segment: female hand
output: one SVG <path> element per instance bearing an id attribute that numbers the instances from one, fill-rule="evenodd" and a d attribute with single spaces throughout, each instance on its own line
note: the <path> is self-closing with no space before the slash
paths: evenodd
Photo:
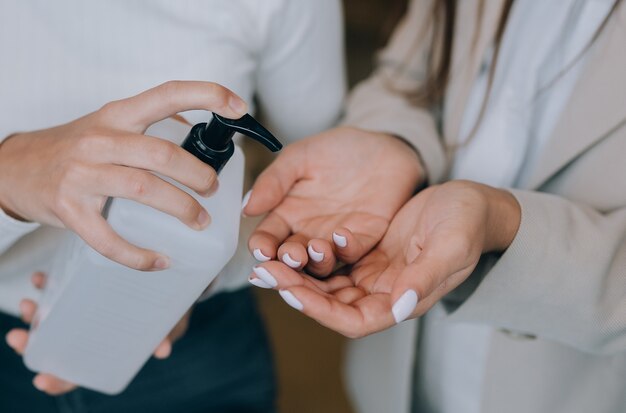
<path id="1" fill-rule="evenodd" d="M 39 390 L 51 395 L 60 395 L 71 391 L 78 387 L 74 384 L 66 381 L 50 374 L 42 373 L 38 373 L 33 380 L 33 385 Z M 184 335 L 188 327 L 189 320 L 192 310 L 190 309 L 169 334 L 156 348 L 153 354 L 156 359 L 165 359 L 170 356 L 172 349 L 173 343 Z M 8 345 L 20 355 L 25 351 L 30 333 L 24 329 L 11 329 L 6 336 L 6 341 Z M 37 305 L 34 301 L 27 299 L 23 299 L 20 304 L 21 317 L 24 322 L 30 324 L 32 321 L 37 309 Z M 45 275 L 39 272 L 32 275 L 31 281 L 36 288 L 43 289 L 45 282 Z"/>
<path id="2" fill-rule="evenodd" d="M 278 257 L 293 268 L 300 269 L 306 266 L 309 272 L 319 275 L 328 275 L 333 269 L 337 259 L 352 264 L 375 246 L 381 239 L 395 213 L 410 197 L 424 178 L 418 155 L 406 143 L 392 136 L 342 127 L 306 139 L 290 145 L 258 178 L 243 211 L 246 215 L 253 216 L 269 213 L 253 233 L 248 246 L 257 260 L 265 261 Z"/>
<path id="3" fill-rule="evenodd" d="M 143 134 L 151 124 L 185 110 L 196 109 L 211 110 L 229 118 L 240 118 L 246 111 L 246 104 L 230 91 L 214 83 L 174 81 L 166 83 L 135 96 L 106 104 L 100 110 L 67 124 L 50 129 L 13 135 L 0 145 L 0 207 L 9 214 L 19 219 L 67 228 L 75 232 L 102 255 L 129 267 L 142 270 L 158 270 L 168 267 L 168 258 L 155 252 L 139 248 L 122 239 L 107 223 L 101 215 L 101 211 L 108 197 L 120 197 L 135 200 L 174 216 L 192 228 L 199 230 L 209 225 L 210 216 L 193 197 L 150 172 L 155 172 L 172 178 L 202 195 L 209 196 L 216 182 L 216 174 L 213 169 L 173 143 Z"/>
<path id="4" fill-rule="evenodd" d="M 520 206 L 510 193 L 480 184 L 464 181 L 454 181 L 425 189 L 410 200 L 396 215 L 380 244 L 345 274 L 335 276 L 323 281 L 298 273 L 281 263 L 271 262 L 256 267 L 250 281 L 257 286 L 267 287 L 274 286 L 288 303 L 324 325 L 349 337 L 359 337 L 380 331 L 406 319 L 422 315 L 444 296 L 464 281 L 474 269 L 482 253 L 506 250 L 514 238 L 520 223 Z"/>

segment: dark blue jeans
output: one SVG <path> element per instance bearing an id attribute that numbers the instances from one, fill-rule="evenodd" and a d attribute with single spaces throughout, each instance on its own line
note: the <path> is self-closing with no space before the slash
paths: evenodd
<path id="1" fill-rule="evenodd" d="M 171 357 L 166 360 L 150 359 L 128 388 L 118 396 L 108 396 L 84 389 L 80 389 L 59 397 L 50 397 L 36 390 L 32 385 L 33 374 L 24 367 L 21 357 L 17 355 L 2 341 L 0 345 L 0 413 L 26 412 L 30 413 L 137 412 L 163 413 L 176 412 L 263 413 L 275 411 L 275 385 L 272 359 L 264 329 L 256 307 L 256 303 L 249 287 L 232 293 L 223 293 L 197 305 L 191 317 L 188 332 L 175 344 Z M 18 319 L 0 313 L 0 331 L 3 337 L 9 329 L 23 325 Z"/>

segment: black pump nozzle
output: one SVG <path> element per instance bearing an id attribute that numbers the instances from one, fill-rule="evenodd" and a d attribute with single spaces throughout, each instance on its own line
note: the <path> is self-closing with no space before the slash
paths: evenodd
<path id="1" fill-rule="evenodd" d="M 227 119 L 214 113 L 213 120 L 209 123 L 201 123 L 194 126 L 181 146 L 204 162 L 210 165 L 219 173 L 226 163 L 234 153 L 234 146 L 232 139 L 235 132 L 239 132 L 261 143 L 274 153 L 282 149 L 282 144 L 265 128 L 261 124 L 248 114 L 239 119 Z"/>

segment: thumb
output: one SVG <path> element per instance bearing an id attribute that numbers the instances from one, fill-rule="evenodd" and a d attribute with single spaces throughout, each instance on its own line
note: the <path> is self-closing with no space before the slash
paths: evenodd
<path id="1" fill-rule="evenodd" d="M 297 144 L 287 148 L 257 179 L 252 189 L 245 198 L 242 210 L 243 214 L 247 216 L 256 216 L 264 214 L 270 211 L 279 205 L 284 199 L 290 190 L 297 181 L 303 177 L 303 170 L 301 165 L 303 164 L 303 151 L 298 150 L 298 145 Z"/>
<path id="2" fill-rule="evenodd" d="M 416 309 L 419 302 L 430 295 L 450 274 L 449 268 L 450 264 L 445 258 L 436 255 L 424 249 L 414 261 L 405 267 L 397 278 L 392 287 L 391 294 L 392 311 L 396 324 L 400 322 L 417 315 Z"/>

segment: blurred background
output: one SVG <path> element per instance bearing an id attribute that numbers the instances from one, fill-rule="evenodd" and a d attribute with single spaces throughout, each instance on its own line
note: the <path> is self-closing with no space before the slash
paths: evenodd
<path id="1" fill-rule="evenodd" d="M 275 291 L 255 289 L 258 296 L 260 309 L 265 319 L 275 353 L 280 391 L 279 398 L 279 410 L 284 413 L 317 413 L 321 412 L 348 413 L 352 411 L 343 386 L 341 369 L 345 339 L 290 308 Z M 391 31 L 404 12 L 407 1 L 385 0 L 344 0 L 348 77 L 351 86 L 368 76 L 372 69 L 376 51 L 385 45 Z"/>

